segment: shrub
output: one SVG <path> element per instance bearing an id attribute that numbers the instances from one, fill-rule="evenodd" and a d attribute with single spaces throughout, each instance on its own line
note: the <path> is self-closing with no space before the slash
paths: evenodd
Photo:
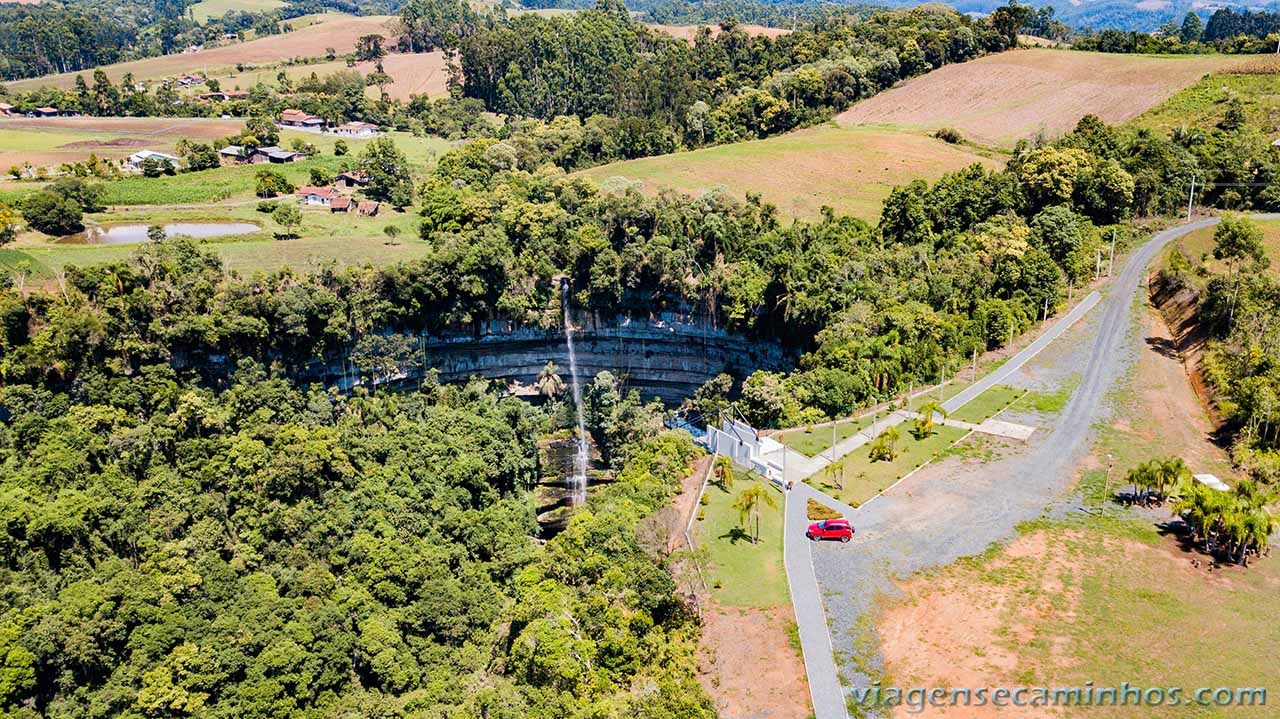
<path id="1" fill-rule="evenodd" d="M 949 127 L 942 127 L 934 133 L 934 137 L 950 144 L 961 144 L 964 140 L 962 134 L 956 129 Z"/>

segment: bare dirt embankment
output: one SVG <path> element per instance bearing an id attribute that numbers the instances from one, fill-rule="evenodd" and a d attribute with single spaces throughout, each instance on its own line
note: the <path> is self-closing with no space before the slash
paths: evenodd
<path id="1" fill-rule="evenodd" d="M 1154 338 L 1174 353 L 1180 362 L 1203 411 L 1211 418 L 1214 431 L 1221 426 L 1221 419 L 1214 410 L 1213 393 L 1204 378 L 1203 356 L 1209 333 L 1199 320 L 1199 297 L 1194 289 L 1165 279 L 1158 273 L 1152 273 L 1148 283 L 1149 300 L 1160 317 L 1160 328 L 1164 330 L 1163 337 Z"/>
<path id="2" fill-rule="evenodd" d="M 964 63 L 948 65 L 858 103 L 836 118 L 841 125 L 866 125 L 889 124 L 931 130 L 946 126 L 956 128 L 967 138 L 986 144 L 1009 146 L 1040 131 L 1052 136 L 1068 131 L 1086 114 L 1094 114 L 1110 124 L 1122 123 L 1150 109 L 1209 73 L 1245 63 L 1240 57 L 1220 56 L 1153 57 L 1034 48 L 1004 52 Z"/>

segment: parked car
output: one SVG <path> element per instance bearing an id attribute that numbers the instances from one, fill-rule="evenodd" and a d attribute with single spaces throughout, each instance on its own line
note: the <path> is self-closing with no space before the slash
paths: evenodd
<path id="1" fill-rule="evenodd" d="M 813 541 L 832 539 L 837 539 L 842 542 L 850 541 L 855 531 L 847 519 L 829 519 L 810 524 L 805 535 Z"/>

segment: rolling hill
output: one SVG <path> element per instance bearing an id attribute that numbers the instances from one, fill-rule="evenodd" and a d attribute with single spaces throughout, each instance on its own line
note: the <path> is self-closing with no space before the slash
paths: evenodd
<path id="1" fill-rule="evenodd" d="M 893 186 L 919 177 L 931 179 L 977 162 L 996 168 L 1002 159 L 982 156 L 969 149 L 917 134 L 877 128 L 844 128 L 827 125 L 765 139 L 604 165 L 580 173 L 601 182 L 616 177 L 642 181 L 649 193 L 665 188 L 696 194 L 721 185 L 740 198 L 747 192 L 759 192 L 766 201 L 776 204 L 783 217 L 812 219 L 819 216 L 823 204 L 869 221 L 878 220 L 881 204 Z"/>
<path id="2" fill-rule="evenodd" d="M 1083 115 L 1093 113 L 1112 125 L 1130 120 L 1198 81 L 1205 74 L 1249 62 L 1246 58 L 1226 56 L 1148 56 L 1093 53 L 1042 48 L 1032 48 L 986 56 L 969 62 L 945 66 L 854 105 L 836 119 L 841 126 L 890 125 L 926 130 L 950 126 L 976 142 L 1007 147 L 1040 131 L 1055 136 L 1073 127 Z"/>
<path id="3" fill-rule="evenodd" d="M 264 64 L 302 57 L 306 58 L 324 55 L 327 48 L 332 48 L 339 54 L 351 52 L 358 38 L 369 33 L 387 33 L 387 27 L 392 18 L 388 16 L 357 17 L 333 13 L 312 24 L 282 35 L 269 36 L 241 43 L 236 43 L 192 53 L 180 53 L 110 65 L 103 68 L 112 82 L 118 82 L 127 73 L 132 73 L 137 80 L 158 79 L 202 71 L 212 75 L 233 68 L 238 64 Z M 73 87 L 76 74 L 92 75 L 87 72 L 50 75 L 7 83 L 11 90 L 28 91 L 44 86 L 63 88 Z"/>

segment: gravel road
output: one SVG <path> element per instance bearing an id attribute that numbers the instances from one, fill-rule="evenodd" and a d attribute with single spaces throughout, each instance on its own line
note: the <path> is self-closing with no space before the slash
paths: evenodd
<path id="1" fill-rule="evenodd" d="M 944 477 L 919 474 L 849 515 L 858 531 L 853 542 L 810 545 L 804 537 L 804 497 L 794 490 L 788 505 L 786 529 L 787 565 L 817 719 L 844 719 L 845 707 L 834 702 L 850 686 L 867 686 L 880 658 L 851 662 L 856 655 L 866 658 L 869 636 L 860 618 L 870 610 L 877 594 L 895 594 L 893 580 L 985 550 L 990 544 L 1012 538 L 1017 523 L 1036 518 L 1067 500 L 1075 477 L 1075 467 L 1088 448 L 1093 423 L 1105 416 L 1104 397 L 1133 358 L 1132 304 L 1148 264 L 1168 242 L 1194 230 L 1217 224 L 1218 218 L 1209 218 L 1160 232 L 1130 256 L 1109 293 L 1100 301 L 1101 315 L 1091 342 L 1052 360 L 1084 365 L 1082 380 L 1049 432 L 1033 441 L 1026 452 Z M 834 650 L 839 678 L 830 670 L 834 664 L 819 654 Z M 816 580 L 823 602 L 806 597 Z M 798 562 L 801 547 L 809 550 L 811 562 Z"/>

